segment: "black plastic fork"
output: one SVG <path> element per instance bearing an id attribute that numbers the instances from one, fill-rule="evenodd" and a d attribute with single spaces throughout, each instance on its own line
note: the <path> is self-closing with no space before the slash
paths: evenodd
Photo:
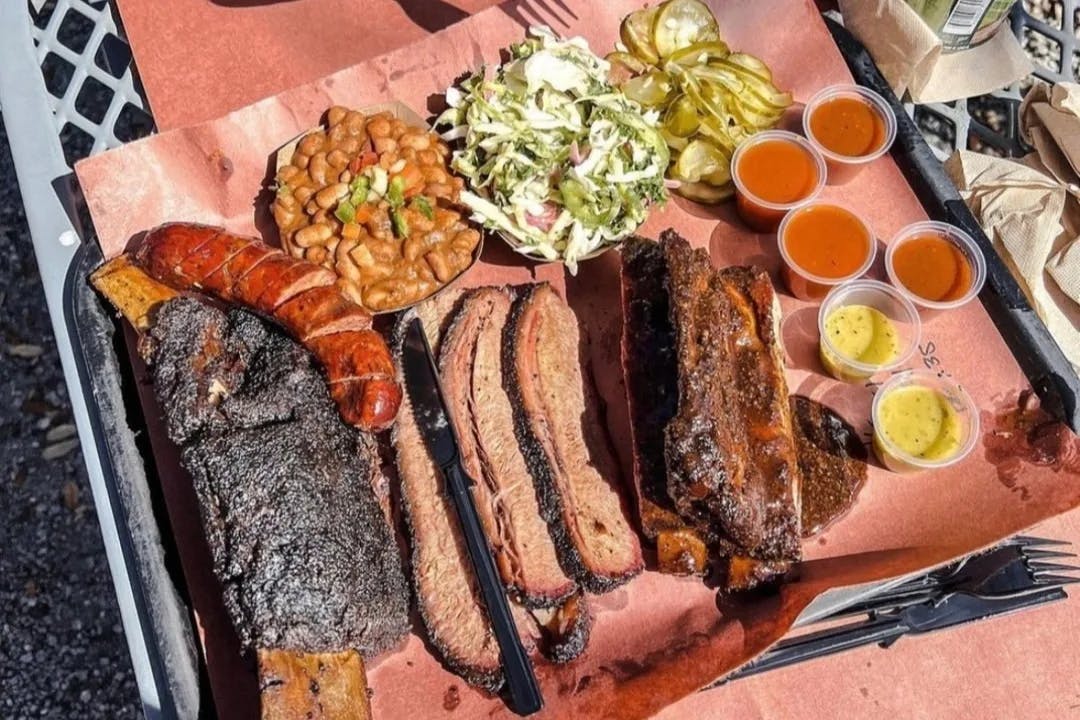
<path id="1" fill-rule="evenodd" d="M 955 592 L 966 591 L 978 596 L 978 584 L 986 578 L 996 565 L 1007 566 L 1019 560 L 1023 563 L 1012 568 L 1012 580 L 1017 594 L 1024 594 L 1039 586 L 1058 587 L 1080 582 L 1079 578 L 1056 574 L 1078 570 L 1072 566 L 1050 561 L 1077 557 L 1075 553 L 1065 552 L 1057 548 L 1069 545 L 1064 541 L 1026 536 L 1016 536 L 997 547 L 984 553 L 972 555 L 945 567 L 906 581 L 834 615 L 829 619 L 892 611 L 904 607 L 944 598 L 944 590 Z M 1025 573 L 1031 577 L 1027 581 L 1038 583 L 1028 588 L 1024 577 L 1015 573 Z M 1007 597 L 1009 592 L 998 586 L 998 592 L 994 597 Z"/>
<path id="2" fill-rule="evenodd" d="M 729 676 L 727 681 L 872 644 L 887 647 L 904 635 L 925 633 L 1040 605 L 1067 597 L 1063 587 L 1080 579 L 1065 573 L 1080 572 L 1080 568 L 1052 561 L 1075 556 L 1053 548 L 1068 544 L 1060 541 L 1026 536 L 1019 536 L 987 552 L 971 556 L 949 566 L 905 582 L 871 599 L 823 620 L 829 620 L 856 615 L 867 615 L 867 619 L 785 640 L 754 662 Z"/>

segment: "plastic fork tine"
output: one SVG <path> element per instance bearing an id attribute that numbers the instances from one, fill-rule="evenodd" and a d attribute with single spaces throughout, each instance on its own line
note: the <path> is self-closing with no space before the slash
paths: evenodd
<path id="1" fill-rule="evenodd" d="M 1035 563 L 1028 563 L 1028 566 L 1032 573 L 1039 575 L 1048 572 L 1053 571 L 1080 572 L 1080 568 L 1070 565 L 1055 563 L 1046 563 L 1039 562 Z"/>
<path id="2" fill-rule="evenodd" d="M 1026 559 L 1030 560 L 1058 558 L 1071 558 L 1078 556 L 1074 553 L 1070 553 L 1052 550 L 1032 550 L 1022 549 L 1021 553 Z"/>
<path id="3" fill-rule="evenodd" d="M 1080 583 L 1080 578 L 1061 575 L 1045 575 L 1037 574 L 1036 579 L 1037 586 L 1041 589 L 1061 587 L 1072 584 Z"/>
<path id="4" fill-rule="evenodd" d="M 579 17 L 567 3 L 562 0 L 551 0 L 551 2 L 559 7 L 568 14 L 575 20 L 579 19 Z"/>
<path id="5" fill-rule="evenodd" d="M 1024 547 L 1049 546 L 1055 546 L 1070 545 L 1068 541 L 1035 537 L 1033 536 L 1015 536 L 1010 543 Z"/>

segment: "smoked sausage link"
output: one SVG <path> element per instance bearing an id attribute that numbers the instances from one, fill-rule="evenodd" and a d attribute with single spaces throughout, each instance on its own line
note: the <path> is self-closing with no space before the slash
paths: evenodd
<path id="1" fill-rule="evenodd" d="M 150 230 L 133 256 L 134 262 L 156 280 L 179 290 L 196 290 L 259 313 L 279 323 L 314 355 L 324 369 L 332 396 L 346 422 L 366 431 L 379 431 L 391 426 L 403 397 L 384 338 L 371 328 L 371 314 L 344 296 L 336 287 L 337 275 L 320 265 L 291 257 L 257 239 L 235 235 L 220 228 L 188 223 L 169 223 Z"/>

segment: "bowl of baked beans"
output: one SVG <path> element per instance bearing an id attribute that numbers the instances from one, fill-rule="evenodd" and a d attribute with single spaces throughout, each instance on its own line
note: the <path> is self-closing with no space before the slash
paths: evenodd
<path id="1" fill-rule="evenodd" d="M 278 152 L 272 212 L 285 252 L 324 266 L 338 274 L 340 287 L 353 300 L 374 313 L 391 312 L 414 305 L 450 285 L 476 262 L 482 248 L 482 232 L 467 222 L 467 211 L 458 204 L 463 181 L 448 170 L 449 147 L 414 113 L 401 103 L 389 103 L 359 111 L 336 105 L 327 111 L 324 124 L 293 140 Z"/>

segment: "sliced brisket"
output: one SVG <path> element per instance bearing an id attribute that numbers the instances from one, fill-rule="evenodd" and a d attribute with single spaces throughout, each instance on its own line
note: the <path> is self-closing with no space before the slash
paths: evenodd
<path id="1" fill-rule="evenodd" d="M 445 490 L 443 477 L 431 460 L 415 420 L 407 391 L 392 433 L 403 509 L 408 528 L 413 582 L 419 611 L 430 641 L 450 669 L 472 684 L 494 691 L 503 683 L 499 650 L 484 609 L 465 545 L 460 533 L 453 504 Z M 414 315 L 420 317 L 434 353 L 438 352 L 441 332 L 459 297 L 453 292 L 440 294 L 400 316 L 395 329 L 395 349 L 399 352 L 406 328 Z"/>
<path id="2" fill-rule="evenodd" d="M 598 413 L 598 403 L 583 374 L 578 323 L 573 312 L 548 284 L 523 287 L 514 304 L 504 337 L 504 384 L 514 408 L 514 429 L 538 491 L 541 510 L 554 538 L 564 569 L 591 592 L 605 592 L 640 572 L 643 564 L 639 541 L 628 521 L 617 485 L 618 469 Z"/>
<path id="3" fill-rule="evenodd" d="M 535 487 L 513 432 L 513 410 L 502 384 L 501 337 L 512 305 L 508 292 L 497 288 L 483 288 L 466 293 L 440 346 L 440 374 L 466 472 L 476 481 L 473 493 L 487 537 L 501 575 L 511 593 L 529 607 L 552 607 L 576 591 L 576 584 L 562 571 L 551 536 L 540 514 Z"/>
<path id="4" fill-rule="evenodd" d="M 578 657 L 585 650 L 591 630 L 592 618 L 586 594 L 580 591 L 566 599 L 555 608 L 532 611 L 540 627 L 541 638 L 540 646 L 544 655 L 556 663 L 566 663 Z"/>

